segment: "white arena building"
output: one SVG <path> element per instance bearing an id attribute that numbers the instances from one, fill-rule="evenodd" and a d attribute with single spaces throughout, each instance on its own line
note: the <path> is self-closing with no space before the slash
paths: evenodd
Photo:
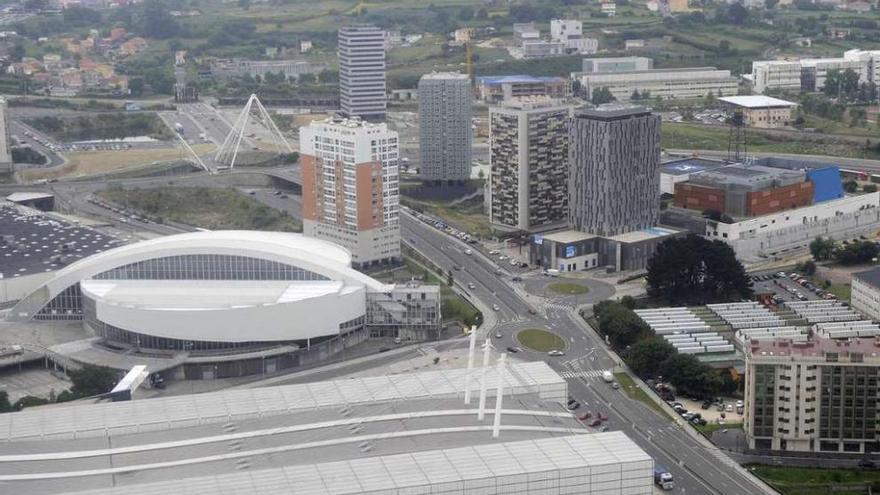
<path id="1" fill-rule="evenodd" d="M 11 309 L 8 318 L 17 321 L 40 320 L 83 320 L 86 330 L 94 333 L 103 349 L 168 357 L 172 362 L 190 362 L 182 368 L 187 378 L 214 378 L 269 372 L 298 366 L 305 357 L 318 353 L 325 356 L 374 335 L 415 340 L 433 339 L 440 325 L 439 290 L 438 286 L 386 285 L 351 268 L 351 253 L 336 244 L 290 233 L 246 231 L 205 231 L 158 238 L 108 250 L 69 265 Z"/>

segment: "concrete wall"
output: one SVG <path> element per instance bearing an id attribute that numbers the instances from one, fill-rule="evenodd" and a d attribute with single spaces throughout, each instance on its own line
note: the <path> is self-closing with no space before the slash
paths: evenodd
<path id="1" fill-rule="evenodd" d="M 52 278 L 56 272 L 43 272 L 22 277 L 6 278 L 0 278 L 0 305 L 20 300 L 38 288 Z"/>

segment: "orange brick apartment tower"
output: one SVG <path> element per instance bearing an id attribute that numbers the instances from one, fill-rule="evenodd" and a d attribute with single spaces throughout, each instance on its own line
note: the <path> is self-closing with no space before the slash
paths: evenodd
<path id="1" fill-rule="evenodd" d="M 383 124 L 368 123 L 357 119 L 341 119 L 337 118 L 313 123 L 300 129 L 300 143 L 302 170 L 303 228 L 305 235 L 337 243 L 351 251 L 353 264 L 358 267 L 366 267 L 378 263 L 392 262 L 400 258 L 399 194 L 398 171 L 398 135 Z"/>

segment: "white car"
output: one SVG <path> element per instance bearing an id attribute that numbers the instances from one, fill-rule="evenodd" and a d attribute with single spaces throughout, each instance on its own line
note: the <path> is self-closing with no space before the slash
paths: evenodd
<path id="1" fill-rule="evenodd" d="M 470 249 L 467 249 L 463 252 L 467 255 L 472 255 L 473 253 L 474 252 Z"/>
<path id="2" fill-rule="evenodd" d="M 475 284 L 471 282 L 472 283 L 468 283 L 468 288 L 471 289 L 475 289 Z"/>
<path id="3" fill-rule="evenodd" d="M 490 250 L 488 254 L 494 256 L 500 254 L 499 251 L 495 250 Z"/>
<path id="4" fill-rule="evenodd" d="M 504 260 L 508 259 L 508 257 L 504 255 L 500 255 L 498 258 L 498 259 L 503 261 Z"/>
<path id="5" fill-rule="evenodd" d="M 515 266 L 519 265 L 519 262 L 515 259 L 510 259 L 509 263 L 511 266 Z"/>
<path id="6" fill-rule="evenodd" d="M 562 351 L 557 349 L 553 349 L 548 352 L 548 355 L 553 356 L 563 356 L 566 354 Z"/>
<path id="7" fill-rule="evenodd" d="M 500 307 L 496 304 L 493 304 L 492 309 L 495 311 L 500 311 Z"/>

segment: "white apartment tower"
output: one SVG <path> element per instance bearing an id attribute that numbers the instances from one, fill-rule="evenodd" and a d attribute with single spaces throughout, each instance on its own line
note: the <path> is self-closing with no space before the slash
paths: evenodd
<path id="1" fill-rule="evenodd" d="M 472 120 L 470 79 L 466 74 L 444 72 L 428 74 L 419 80 L 418 91 L 420 138 L 420 176 L 423 181 L 448 183 L 468 180 L 470 176 L 472 156 Z"/>
<path id="2" fill-rule="evenodd" d="M 375 26 L 358 25 L 342 27 L 338 32 L 338 43 L 340 102 L 342 114 L 347 117 L 359 117 L 370 120 L 384 120 L 387 100 L 386 91 L 386 82 L 385 41 L 383 31 Z"/>
<path id="3" fill-rule="evenodd" d="M 0 97 L 0 172 L 12 171 L 13 165 L 10 148 L 10 142 L 7 118 L 7 101 L 4 97 Z"/>
<path id="4" fill-rule="evenodd" d="M 362 268 L 379 263 L 392 262 L 400 258 L 399 190 L 398 173 L 398 133 L 387 129 L 385 124 L 368 123 L 360 119 L 345 119 L 337 118 L 313 123 L 300 129 L 300 148 L 302 168 L 303 228 L 304 235 L 334 242 L 348 249 L 352 254 L 352 265 Z"/>

